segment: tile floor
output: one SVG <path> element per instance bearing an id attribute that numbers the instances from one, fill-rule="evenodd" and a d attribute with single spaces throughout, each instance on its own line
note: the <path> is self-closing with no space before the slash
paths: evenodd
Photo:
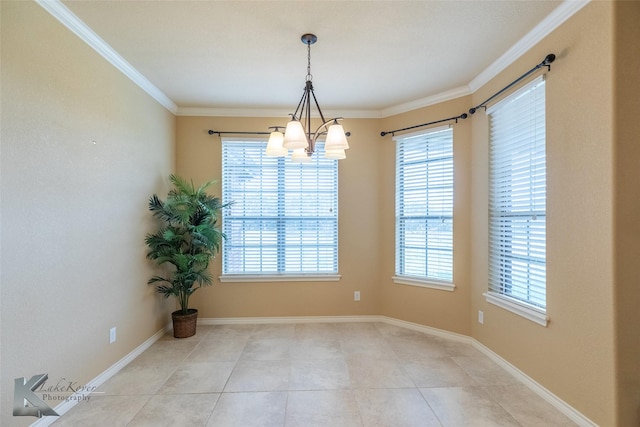
<path id="1" fill-rule="evenodd" d="M 546 426 L 575 426 L 570 420 L 536 395 L 472 346 L 383 323 L 314 323 L 298 324 L 199 326 L 195 337 L 178 340 L 167 334 L 99 388 L 104 394 L 93 395 L 88 402 L 81 402 L 55 422 L 54 426 L 238 426 L 243 427 L 266 426 L 391 426 Z"/>

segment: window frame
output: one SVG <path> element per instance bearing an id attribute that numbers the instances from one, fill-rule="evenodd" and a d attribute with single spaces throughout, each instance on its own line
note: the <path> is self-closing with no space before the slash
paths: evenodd
<path id="1" fill-rule="evenodd" d="M 489 138 L 488 271 L 488 290 L 484 294 L 486 301 L 545 327 L 548 323 L 546 293 L 547 286 L 546 265 L 546 202 L 547 196 L 546 173 L 546 87 L 544 75 L 533 80 L 487 109 L 489 125 Z M 525 149 L 529 159 L 528 166 L 521 161 Z M 503 114 L 499 128 L 495 125 L 496 115 Z M 513 267 L 504 267 L 515 263 L 519 265 L 517 273 Z M 517 138 L 513 134 L 513 129 L 517 128 L 520 134 Z M 509 115 L 516 115 L 524 117 L 519 121 Z M 544 293 L 544 302 L 541 302 L 541 289 Z M 544 262 L 539 261 L 541 252 L 544 256 Z M 526 105 L 518 104 L 523 99 Z M 535 96 L 531 100 L 525 96 Z M 523 207 L 528 204 L 529 211 Z"/>
<path id="2" fill-rule="evenodd" d="M 446 291 L 453 291 L 455 287 L 453 275 L 453 259 L 454 255 L 453 232 L 454 165 L 453 146 L 453 128 L 449 125 L 445 125 L 394 137 L 396 144 L 395 227 L 395 263 L 393 281 L 398 284 L 414 286 Z M 405 223 L 407 219 L 412 217 L 401 213 L 412 207 L 409 197 L 408 204 L 405 197 L 408 190 L 404 184 L 406 180 L 410 181 L 414 172 L 408 171 L 404 153 L 408 144 L 424 144 L 424 150 L 428 153 L 421 153 L 428 157 L 429 144 L 428 139 L 430 135 L 435 136 L 438 140 L 432 144 L 431 149 L 445 143 L 437 134 L 447 132 L 449 138 L 446 142 L 448 151 L 447 155 L 416 162 L 426 165 L 433 165 L 436 169 L 443 168 L 440 173 L 432 172 L 428 169 L 424 171 L 425 179 L 430 175 L 442 179 L 447 176 L 446 187 L 451 189 L 442 196 L 443 200 L 437 200 L 443 205 L 449 205 L 449 209 L 445 209 L 446 215 L 437 216 L 444 221 L 450 221 L 450 232 L 447 237 L 450 242 L 448 269 L 451 279 L 434 276 L 429 276 L 427 272 L 429 261 L 425 260 L 425 275 L 408 274 L 407 257 L 406 251 L 407 247 Z M 429 249 L 429 238 L 426 232 L 430 221 L 435 220 L 428 214 L 429 208 L 429 186 L 425 186 L 423 190 L 426 198 L 424 208 L 426 212 L 418 217 L 414 216 L 415 220 L 425 219 L 425 235 L 423 243 L 426 259 Z M 441 267 L 440 260 L 436 258 L 435 263 Z M 437 243 L 441 244 L 442 240 L 437 237 Z M 413 154 L 417 154 L 420 150 L 416 150 Z M 430 190 L 435 191 L 432 186 Z"/>
<path id="3" fill-rule="evenodd" d="M 276 257 L 271 263 L 275 263 L 277 271 L 273 270 L 262 272 L 254 269 L 242 271 L 228 269 L 230 241 L 223 241 L 221 254 L 222 258 L 222 273 L 219 277 L 220 282 L 238 282 L 337 281 L 342 277 L 339 273 L 338 218 L 338 169 L 337 160 L 325 159 L 323 155 L 323 141 L 317 141 L 312 163 L 296 163 L 291 161 L 291 154 L 285 157 L 267 157 L 265 153 L 267 141 L 261 138 L 249 138 L 223 137 L 222 142 L 222 171 L 223 179 L 222 186 L 223 200 L 225 204 L 229 198 L 233 201 L 230 179 L 234 175 L 226 169 L 231 167 L 226 164 L 226 149 L 232 147 L 226 144 L 246 144 L 245 151 L 251 146 L 252 154 L 260 163 L 260 175 L 258 179 L 261 184 L 264 178 L 263 171 L 276 175 L 276 205 L 277 215 L 261 215 L 254 217 L 251 221 L 265 221 L 275 224 L 277 237 L 274 254 L 270 254 L 271 258 Z M 302 176 L 302 169 L 314 168 L 316 174 L 322 172 L 317 167 L 318 163 L 323 165 L 323 171 L 334 177 L 333 181 L 325 179 L 331 187 L 330 200 L 330 215 L 323 217 L 317 216 L 322 221 L 328 221 L 333 231 L 329 240 L 333 240 L 327 265 L 331 264 L 336 268 L 332 271 L 287 271 L 281 268 L 286 266 L 286 243 L 282 234 L 287 232 L 287 224 L 303 223 L 311 218 L 311 223 L 316 216 L 297 216 L 283 217 L 286 200 L 292 200 L 292 194 L 284 189 L 286 173 L 300 169 L 298 173 Z M 225 233 L 230 232 L 233 221 L 243 224 L 234 213 L 233 205 L 223 211 L 222 228 Z M 259 184 L 260 200 L 265 196 L 264 187 Z M 302 210 L 306 203 L 293 201 Z M 243 243 L 241 251 L 243 257 L 248 257 Z M 262 258 L 262 244 L 255 245 L 260 251 Z M 322 258 L 318 251 L 314 259 Z M 304 270 L 304 263 L 300 262 L 301 270 Z M 287 182 L 300 182 L 289 179 Z M 301 252 L 304 244 L 300 243 Z M 260 270 L 264 267 L 260 265 Z"/>

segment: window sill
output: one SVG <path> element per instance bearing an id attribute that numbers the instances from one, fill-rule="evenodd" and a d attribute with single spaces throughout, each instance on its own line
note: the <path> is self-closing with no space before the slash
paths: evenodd
<path id="1" fill-rule="evenodd" d="M 395 284 L 400 284 L 421 287 L 434 289 L 448 291 L 454 291 L 455 285 L 451 282 L 439 281 L 431 279 L 426 279 L 414 277 L 404 276 L 393 276 L 392 278 Z"/>
<path id="2" fill-rule="evenodd" d="M 525 318 L 546 328 L 550 319 L 543 310 L 526 304 L 500 294 L 493 292 L 487 292 L 483 294 L 488 302 L 499 307 Z"/>
<path id="3" fill-rule="evenodd" d="M 319 274 L 315 275 L 311 274 L 307 275 L 303 274 L 299 275 L 269 274 L 271 275 L 264 274 L 266 275 L 225 275 L 219 276 L 220 282 L 233 282 L 237 283 L 244 282 L 323 282 L 338 281 L 341 279 L 341 275 L 337 274 Z"/>

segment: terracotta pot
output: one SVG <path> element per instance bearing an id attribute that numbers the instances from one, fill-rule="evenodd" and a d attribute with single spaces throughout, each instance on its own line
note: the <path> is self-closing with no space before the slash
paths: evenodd
<path id="1" fill-rule="evenodd" d="M 172 314 L 173 328 L 173 336 L 176 338 L 185 338 L 193 336 L 196 332 L 197 318 L 198 313 L 197 309 L 188 309 L 188 314 L 183 314 L 181 310 L 174 311 Z"/>

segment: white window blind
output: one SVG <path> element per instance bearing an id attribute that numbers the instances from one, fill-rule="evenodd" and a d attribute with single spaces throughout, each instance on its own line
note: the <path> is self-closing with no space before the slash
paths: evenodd
<path id="1" fill-rule="evenodd" d="M 223 210 L 223 230 L 227 238 L 223 244 L 223 274 L 265 275 L 282 274 L 304 275 L 309 274 L 337 274 L 338 268 L 338 182 L 337 161 L 323 158 L 323 144 L 317 144 L 311 163 L 293 163 L 289 157 L 265 157 L 266 141 L 222 139 L 223 199 L 225 203 L 232 202 L 231 206 Z"/>
<path id="2" fill-rule="evenodd" d="M 502 296 L 511 298 L 543 310 L 546 306 L 546 183 L 545 98 L 544 79 L 540 77 L 489 109 L 490 139 L 489 258 L 489 291 Z"/>
<path id="3" fill-rule="evenodd" d="M 446 282 L 453 282 L 453 133 L 451 128 L 440 129 L 396 138 L 396 276 Z"/>

